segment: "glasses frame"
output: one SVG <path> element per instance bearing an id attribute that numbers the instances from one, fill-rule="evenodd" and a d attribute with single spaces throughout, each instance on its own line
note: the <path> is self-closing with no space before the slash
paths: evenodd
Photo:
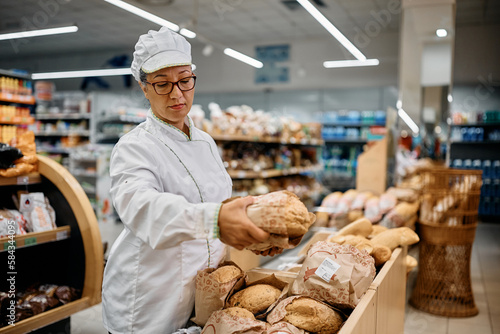
<path id="1" fill-rule="evenodd" d="M 191 75 L 193 76 L 189 76 L 175 82 L 167 81 L 161 81 L 153 83 L 146 81 L 144 82 L 151 85 L 157 95 L 169 95 L 173 90 L 176 85 L 178 89 L 183 92 L 188 91 L 190 91 L 194 89 L 196 84 L 196 79 L 197 79 L 196 75 Z M 156 85 L 161 83 L 165 83 L 166 82 L 171 83 L 172 85 L 171 90 L 167 93 L 161 94 L 157 92 Z M 188 89 L 183 89 L 179 86 L 179 82 L 187 79 L 190 78 L 194 79 L 194 84 L 192 88 Z"/>

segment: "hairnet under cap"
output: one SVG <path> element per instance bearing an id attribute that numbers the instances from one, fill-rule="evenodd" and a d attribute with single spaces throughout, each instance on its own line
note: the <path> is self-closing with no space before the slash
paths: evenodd
<path id="1" fill-rule="evenodd" d="M 146 73 L 151 73 L 167 67 L 190 65 L 192 60 L 191 53 L 191 45 L 184 37 L 172 31 L 165 27 L 163 27 L 158 31 L 151 30 L 146 34 L 140 36 L 138 41 L 135 46 L 135 50 L 131 67 L 132 74 L 137 81 L 140 81 L 140 68 Z"/>

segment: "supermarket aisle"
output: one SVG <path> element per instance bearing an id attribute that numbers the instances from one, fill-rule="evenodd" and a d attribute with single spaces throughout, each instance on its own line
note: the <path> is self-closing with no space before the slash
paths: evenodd
<path id="1" fill-rule="evenodd" d="M 476 317 L 464 318 L 449 318 L 436 316 L 421 312 L 408 305 L 406 306 L 405 334 L 463 334 L 467 333 L 488 334 L 500 334 L 500 279 L 500 241 L 500 224 L 480 224 L 477 230 L 475 242 L 473 247 L 471 267 L 472 273 L 473 289 L 476 303 L 479 309 L 479 313 Z M 72 334 L 104 334 L 108 332 L 102 327 L 101 304 L 80 312 L 71 317 Z M 114 227 L 108 226 L 104 233 L 110 233 L 109 237 L 113 237 L 123 228 L 117 223 Z M 416 278 L 416 270 L 410 274 L 408 286 L 412 286 Z M 410 254 L 418 256 L 418 248 L 410 250 Z M 410 295 L 410 287 L 406 296 Z"/>
<path id="2" fill-rule="evenodd" d="M 500 241 L 500 224 L 489 224 L 483 223 L 478 225 L 475 241 L 473 247 L 471 263 L 471 272 L 472 286 L 476 304 L 480 312 L 476 317 L 462 318 L 449 318 L 437 316 L 421 312 L 407 304 L 405 323 L 405 334 L 463 334 L 467 333 L 488 334 L 500 334 L 500 280 Z M 407 297 L 409 297 L 417 275 L 414 269 L 409 278 Z M 410 251 L 411 256 L 418 255 L 418 248 Z"/>

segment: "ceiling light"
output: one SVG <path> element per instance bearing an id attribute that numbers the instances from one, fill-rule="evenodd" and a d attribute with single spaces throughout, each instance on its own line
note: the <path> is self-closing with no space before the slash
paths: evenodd
<path id="1" fill-rule="evenodd" d="M 379 65 L 379 60 L 377 59 L 367 59 L 365 60 L 352 60 L 330 61 L 325 61 L 322 65 L 326 68 L 335 68 L 350 67 L 371 66 L 375 66 Z"/>
<path id="2" fill-rule="evenodd" d="M 417 125 L 407 113 L 401 108 L 398 109 L 398 114 L 408 126 L 415 134 L 417 134 L 419 133 L 419 129 Z"/>
<path id="3" fill-rule="evenodd" d="M 78 27 L 74 25 L 72 26 L 62 27 L 56 28 L 52 28 L 36 30 L 28 31 L 16 32 L 12 33 L 0 34 L 0 40 L 7 40 L 12 39 L 32 37 L 50 35 L 68 33 L 70 33 L 78 31 Z"/>
<path id="4" fill-rule="evenodd" d="M 183 28 L 181 28 L 179 33 L 184 36 L 188 38 L 194 38 L 196 37 L 196 33 L 187 29 Z"/>
<path id="5" fill-rule="evenodd" d="M 446 29 L 443 29 L 441 28 L 436 30 L 436 35 L 441 38 L 444 37 L 448 36 L 446 35 L 448 34 Z"/>
<path id="6" fill-rule="evenodd" d="M 315 19 L 347 49 L 356 59 L 361 60 L 366 60 L 366 57 L 331 23 L 328 19 L 307 0 L 297 0 Z"/>
<path id="7" fill-rule="evenodd" d="M 162 26 L 166 26 L 169 29 L 178 32 L 180 28 L 175 24 L 162 18 L 152 14 L 146 11 L 120 0 L 104 0 L 107 2 L 121 8 L 145 19 L 158 24 Z"/>
<path id="8" fill-rule="evenodd" d="M 108 76 L 127 75 L 131 75 L 131 68 L 119 68 L 117 69 L 102 69 L 94 70 L 72 71 L 56 72 L 34 73 L 32 75 L 32 80 L 53 79 L 74 78 L 93 77 Z"/>
<path id="9" fill-rule="evenodd" d="M 250 65 L 257 68 L 261 68 L 263 67 L 263 63 L 259 61 L 244 54 L 229 48 L 225 48 L 223 53 L 234 58 Z"/>

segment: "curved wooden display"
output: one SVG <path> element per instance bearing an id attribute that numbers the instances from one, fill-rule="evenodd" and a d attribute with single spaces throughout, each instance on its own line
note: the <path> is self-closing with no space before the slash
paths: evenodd
<path id="1" fill-rule="evenodd" d="M 40 175 L 51 183 L 51 187 L 62 195 L 69 206 L 76 220 L 78 232 L 81 237 L 81 243 L 83 244 L 84 258 L 81 263 L 84 264 L 83 285 L 81 298 L 69 303 L 25 319 L 12 326 L 0 327 L 0 334 L 7 333 L 26 333 L 49 325 L 64 319 L 75 313 L 99 303 L 101 299 L 101 290 L 104 265 L 103 248 L 97 219 L 87 196 L 78 181 L 61 165 L 47 157 L 38 155 L 39 163 L 38 167 Z M 67 242 L 79 243 L 80 239 L 75 240 L 69 238 Z M 69 226 L 60 228 L 69 230 Z"/>
<path id="2" fill-rule="evenodd" d="M 101 292 L 103 273 L 103 248 L 100 233 L 96 216 L 86 194 L 77 180 L 70 174 L 68 170 L 61 165 L 50 158 L 38 155 L 39 163 L 39 173 L 53 183 L 61 192 L 68 202 L 76 217 L 83 241 L 85 253 L 85 282 L 81 298 L 88 297 L 91 305 L 95 305 L 101 301 Z"/>

